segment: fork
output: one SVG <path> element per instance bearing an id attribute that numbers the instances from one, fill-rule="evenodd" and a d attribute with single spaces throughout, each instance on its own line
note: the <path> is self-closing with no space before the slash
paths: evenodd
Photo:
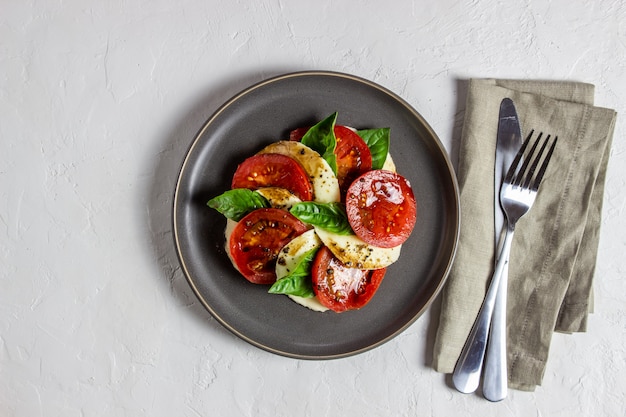
<path id="1" fill-rule="evenodd" d="M 534 130 L 530 132 L 512 163 L 503 182 L 500 192 L 500 200 L 505 216 L 505 235 L 504 240 L 490 285 L 478 315 L 455 367 L 452 380 L 457 390 L 464 393 L 470 393 L 475 391 L 479 385 L 480 377 L 495 300 L 503 269 L 508 262 L 511 245 L 516 225 L 519 219 L 527 213 L 534 203 L 542 180 L 556 145 L 558 137 L 555 137 L 545 156 L 543 155 L 550 141 L 550 134 L 545 138 L 537 155 L 533 156 L 542 139 L 543 133 L 539 134 L 527 155 L 524 155 L 534 133 Z"/>

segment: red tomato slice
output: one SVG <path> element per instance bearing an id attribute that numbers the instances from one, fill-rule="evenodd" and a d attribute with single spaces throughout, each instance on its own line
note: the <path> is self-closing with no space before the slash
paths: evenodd
<path id="1" fill-rule="evenodd" d="M 241 274 L 250 282 L 258 284 L 270 284 L 276 281 L 275 264 L 280 250 L 290 241 L 307 230 L 307 226 L 288 212 L 280 209 L 272 208 L 265 208 L 252 211 L 239 221 L 230 236 L 229 247 L 231 256 Z"/>
<path id="2" fill-rule="evenodd" d="M 310 128 L 311 127 L 300 127 L 302 128 L 298 128 L 291 131 L 289 136 L 289 140 L 294 141 L 300 141 L 302 138 Z"/>
<path id="3" fill-rule="evenodd" d="M 234 174 L 231 187 L 238 188 L 257 189 L 263 187 L 278 187 L 287 189 L 293 193 L 303 201 L 311 201 L 313 195 L 312 186 L 304 169 L 297 161 L 285 155 L 270 153 L 265 154 L 259 154 L 248 158 L 241 163 Z"/>
<path id="4" fill-rule="evenodd" d="M 416 222 L 417 209 L 416 202 L 408 180 L 396 173 L 384 170 L 374 170 L 366 173 L 355 180 L 349 188 L 346 197 L 346 211 L 349 222 L 356 235 L 369 244 L 379 247 L 388 248 L 397 246 L 407 240 Z"/>
<path id="5" fill-rule="evenodd" d="M 327 247 L 322 247 L 318 252 L 314 260 L 311 273 L 314 293 L 322 305 L 336 312 L 358 309 L 366 305 L 373 297 L 384 277 L 387 269 L 365 270 L 347 267 L 337 259 Z"/>
<path id="6" fill-rule="evenodd" d="M 334 131 L 337 143 L 335 153 L 337 160 L 337 176 L 343 196 L 353 180 L 372 168 L 372 157 L 369 148 L 362 138 L 352 130 L 343 126 L 335 126 Z"/>

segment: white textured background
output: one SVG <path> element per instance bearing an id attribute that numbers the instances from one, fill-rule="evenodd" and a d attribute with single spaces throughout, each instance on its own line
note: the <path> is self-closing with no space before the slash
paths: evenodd
<path id="1" fill-rule="evenodd" d="M 182 0 L 178 1 L 0 0 L 0 416 L 414 416 L 626 416 L 626 246 L 625 189 L 626 3 L 619 0 L 524 0 L 515 2 L 451 0 L 409 1 Z M 293 360 L 266 353 L 232 336 L 204 311 L 185 282 L 174 255 L 170 225 L 170 208 L 176 174 L 187 146 L 204 121 L 225 100 L 250 84 L 280 73 L 308 69 L 337 70 L 368 78 L 398 93 L 426 117 L 454 157 L 463 116 L 462 80 L 472 77 L 567 79 L 596 84 L 596 104 L 619 112 L 609 168 L 597 273 L 596 306 L 587 334 L 555 336 L 543 386 L 533 393 L 511 392 L 505 401 L 492 405 L 477 395 L 462 395 L 450 387 L 448 378 L 430 369 L 435 306 L 399 337 L 377 349 L 352 358 L 323 362 Z"/>

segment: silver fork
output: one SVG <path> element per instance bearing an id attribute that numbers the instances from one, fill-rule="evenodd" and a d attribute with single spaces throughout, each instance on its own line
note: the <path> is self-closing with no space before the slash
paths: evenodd
<path id="1" fill-rule="evenodd" d="M 554 150 L 558 138 L 555 137 L 545 156 L 543 155 L 550 141 L 550 134 L 545 138 L 538 153 L 534 156 L 544 133 L 539 134 L 527 155 L 524 155 L 534 133 L 532 130 L 520 149 L 507 173 L 500 191 L 500 200 L 506 219 L 506 232 L 503 243 L 489 288 L 478 315 L 455 367 L 453 375 L 453 383 L 459 392 L 468 393 L 474 392 L 478 388 L 485 352 L 490 324 L 502 271 L 508 260 L 512 241 L 517 221 L 530 210 L 535 200 L 538 190 Z M 505 337 L 497 334 L 488 337 Z"/>

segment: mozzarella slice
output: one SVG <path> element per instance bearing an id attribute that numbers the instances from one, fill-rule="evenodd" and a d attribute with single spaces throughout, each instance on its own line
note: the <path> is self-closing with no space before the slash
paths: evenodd
<path id="1" fill-rule="evenodd" d="M 289 210 L 293 205 L 301 201 L 299 198 L 288 190 L 283 188 L 273 187 L 265 187 L 254 190 L 267 199 L 271 207 L 285 210 Z"/>
<path id="2" fill-rule="evenodd" d="M 385 170 L 393 172 L 396 172 L 396 168 L 395 164 L 392 159 L 391 155 L 388 153 L 385 161 L 383 165 L 382 169 Z"/>
<path id="3" fill-rule="evenodd" d="M 279 141 L 272 143 L 263 149 L 258 153 L 276 153 L 288 156 L 299 162 L 309 177 L 313 188 L 313 197 L 314 201 L 325 203 L 340 201 L 340 191 L 338 181 L 331 168 L 328 164 L 319 154 L 300 142 L 294 141 Z"/>
<path id="4" fill-rule="evenodd" d="M 355 235 L 340 235 L 315 227 L 314 229 L 316 233 L 321 240 L 342 263 L 349 267 L 364 269 L 377 269 L 386 267 L 398 260 L 401 250 L 401 245 L 391 248 L 382 248 L 373 246 L 365 242 Z"/>
<path id="5" fill-rule="evenodd" d="M 312 229 L 292 239 L 281 251 L 277 259 L 276 268 L 277 281 L 283 278 L 296 268 L 302 257 L 309 251 L 322 245 L 321 241 L 316 234 L 314 229 Z M 295 302 L 312 310 L 322 312 L 328 310 L 318 300 L 316 297 L 307 298 L 298 296 L 288 295 Z"/>

